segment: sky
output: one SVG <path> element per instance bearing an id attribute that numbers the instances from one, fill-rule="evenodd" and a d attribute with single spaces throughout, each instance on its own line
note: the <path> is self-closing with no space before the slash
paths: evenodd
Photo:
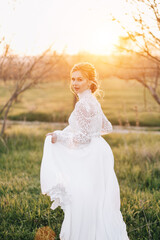
<path id="1" fill-rule="evenodd" d="M 22 55 L 24 54 L 31 55 L 41 54 L 45 49 L 53 43 L 53 49 L 59 52 L 65 51 L 66 53 L 75 54 L 81 51 L 86 51 L 95 54 L 111 54 L 114 50 L 114 46 L 118 41 L 118 37 L 122 34 L 122 30 L 118 24 L 111 21 L 111 13 L 116 16 L 123 18 L 126 10 L 128 11 L 126 1 L 124 0 L 45 0 L 0 0 L 0 37 L 5 37 L 6 42 L 8 42 L 15 53 Z"/>

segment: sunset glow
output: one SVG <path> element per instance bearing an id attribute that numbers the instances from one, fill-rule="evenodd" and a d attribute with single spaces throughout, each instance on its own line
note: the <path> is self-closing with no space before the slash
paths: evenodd
<path id="1" fill-rule="evenodd" d="M 71 0 L 67 1 L 63 0 L 58 1 L 54 0 L 19 0 L 15 1 L 11 0 L 10 1 L 0 0 L 0 36 L 5 38 L 6 42 L 8 42 L 15 53 L 34 55 L 39 54 L 52 44 L 55 51 L 61 52 L 65 49 L 66 53 L 73 54 L 77 53 L 80 51 L 84 51 L 96 54 L 110 54 L 114 52 L 114 44 L 116 44 L 122 32 L 121 28 L 111 21 L 109 15 L 116 3 L 120 10 L 122 7 L 123 0 L 115 0 L 111 2 L 104 0 L 97 1 L 95 0 L 90 0 L 79 2 Z"/>

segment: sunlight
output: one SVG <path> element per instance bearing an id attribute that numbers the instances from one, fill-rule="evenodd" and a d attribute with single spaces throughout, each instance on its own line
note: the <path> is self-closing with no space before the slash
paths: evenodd
<path id="1" fill-rule="evenodd" d="M 75 54 L 80 51 L 84 51 L 96 54 L 112 54 L 115 49 L 113 45 L 117 43 L 119 35 L 121 35 L 121 29 L 117 26 L 111 20 L 107 19 L 107 15 L 108 3 L 101 0 L 98 4 L 94 1 L 95 7 L 91 1 L 91 0 L 86 1 L 84 10 L 79 2 L 78 6 L 71 0 L 67 1 L 61 0 L 58 2 L 54 0 L 38 1 L 24 0 L 15 2 L 15 6 L 14 10 L 7 2 L 3 1 L 3 12 L 0 8 L 0 20 L 1 22 L 0 37 L 5 36 L 6 43 L 9 43 L 14 52 L 21 55 L 25 54 L 30 55 L 36 55 L 41 53 L 53 43 L 53 49 L 60 53 L 65 49 L 68 54 Z M 61 7 L 63 2 L 63 8 Z"/>
<path id="2" fill-rule="evenodd" d="M 91 40 L 90 38 L 86 47 L 89 52 L 96 54 L 111 54 L 114 52 L 115 48 L 114 44 L 115 45 L 118 41 L 118 38 L 120 34 L 120 30 L 119 32 L 118 29 L 113 29 L 115 28 L 112 23 L 111 23 L 107 25 L 109 26 L 105 26 L 100 28 L 96 30 L 95 31 L 93 36 L 92 34 Z"/>

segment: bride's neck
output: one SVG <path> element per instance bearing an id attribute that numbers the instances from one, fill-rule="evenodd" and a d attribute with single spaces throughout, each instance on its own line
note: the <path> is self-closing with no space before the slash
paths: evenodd
<path id="1" fill-rule="evenodd" d="M 84 92 L 78 93 L 78 95 L 79 99 L 83 98 L 85 96 L 92 94 L 91 89 L 87 89 L 83 91 Z"/>

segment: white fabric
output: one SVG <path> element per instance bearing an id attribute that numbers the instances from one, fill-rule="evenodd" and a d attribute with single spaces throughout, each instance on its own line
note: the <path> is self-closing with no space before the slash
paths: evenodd
<path id="1" fill-rule="evenodd" d="M 42 193 L 50 196 L 53 202 L 51 207 L 53 210 L 59 206 L 64 210 L 64 217 L 59 238 L 62 240 L 128 240 L 126 228 L 120 209 L 120 194 L 118 182 L 114 170 L 114 159 L 112 151 L 109 145 L 100 135 L 112 132 L 112 126 L 104 114 L 98 101 L 92 94 L 90 90 L 86 90 L 79 95 L 79 100 L 76 104 L 74 109 L 69 118 L 69 124 L 63 131 L 54 131 L 57 135 L 57 143 L 51 144 L 51 136 L 47 136 L 45 140 L 40 175 L 41 189 Z"/>
<path id="2" fill-rule="evenodd" d="M 58 136 L 58 141 L 71 148 L 80 147 L 78 148 L 83 147 L 91 141 L 92 137 L 100 137 L 100 135 L 105 134 L 106 134 L 112 131 L 112 126 L 110 122 L 109 122 L 103 112 L 99 103 L 96 99 L 92 94 L 90 90 L 85 90 L 82 94 L 78 94 L 80 100 L 76 103 L 75 108 L 70 117 L 69 118 L 69 126 L 68 126 L 62 131 L 55 131 L 55 132 Z"/>

